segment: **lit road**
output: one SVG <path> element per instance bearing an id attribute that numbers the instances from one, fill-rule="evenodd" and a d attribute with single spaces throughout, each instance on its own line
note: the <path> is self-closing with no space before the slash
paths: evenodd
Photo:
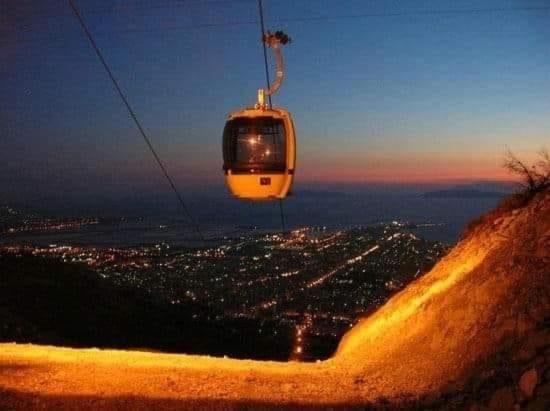
<path id="1" fill-rule="evenodd" d="M 313 288 L 319 286 L 335 274 L 349 266 L 354 264 L 362 260 L 366 256 L 380 248 L 380 245 L 375 245 L 359 255 L 355 257 L 349 259 L 327 273 L 326 273 L 307 284 L 307 288 Z"/>

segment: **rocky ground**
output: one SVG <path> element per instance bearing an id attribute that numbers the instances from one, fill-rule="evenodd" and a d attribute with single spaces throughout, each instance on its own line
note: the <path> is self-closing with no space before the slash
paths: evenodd
<path id="1" fill-rule="evenodd" d="M 511 358 L 500 357 L 501 364 L 491 364 L 491 368 L 471 378 L 466 387 L 459 391 L 431 394 L 409 404 L 410 408 L 439 410 L 458 409 L 473 411 L 489 410 L 494 411 L 500 410 L 504 411 L 511 410 L 544 411 L 550 409 L 550 332 L 547 324 L 546 329 L 530 334 L 527 345 L 521 349 Z"/>

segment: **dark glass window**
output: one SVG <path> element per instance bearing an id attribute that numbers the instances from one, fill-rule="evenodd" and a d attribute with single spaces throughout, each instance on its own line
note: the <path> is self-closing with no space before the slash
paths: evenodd
<path id="1" fill-rule="evenodd" d="M 246 172 L 260 173 L 265 172 L 284 172 L 286 167 L 286 144 L 284 122 L 280 119 L 276 119 L 265 117 L 247 118 L 243 117 L 234 119 L 227 122 L 224 130 L 223 139 L 224 169 L 231 169 L 233 173 Z"/>

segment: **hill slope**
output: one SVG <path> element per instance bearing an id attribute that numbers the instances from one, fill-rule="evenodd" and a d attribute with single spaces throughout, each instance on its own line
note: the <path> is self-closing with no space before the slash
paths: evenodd
<path id="1" fill-rule="evenodd" d="M 236 358 L 249 358 L 259 352 L 265 357 L 252 357 L 258 359 L 269 359 L 286 360 L 292 348 L 293 331 L 279 326 L 277 339 L 273 336 L 259 334 L 262 322 L 248 319 L 236 319 L 224 317 L 221 312 L 198 304 L 182 303 L 173 305 L 154 297 L 142 290 L 118 285 L 83 266 L 64 263 L 55 260 L 31 256 L 17 257 L 2 255 L 0 259 L 0 342 L 12 341 L 61 346 L 115 348 L 147 347 L 152 350 L 201 354 L 208 353 L 220 356 L 227 355 Z M 262 326 L 269 327 L 270 323 L 266 320 Z M 212 320 L 204 320 L 208 315 Z"/>
<path id="2" fill-rule="evenodd" d="M 533 409 L 544 409 L 550 401 L 550 193 L 542 193 L 521 209 L 494 212 L 485 218 L 441 261 L 428 273 L 392 298 L 388 303 L 345 335 L 335 356 L 329 360 L 313 364 L 265 362 L 170 354 L 160 354 L 102 350 L 84 350 L 28 345 L 0 344 L 0 408 L 113 409 L 176 409 L 201 407 L 230 409 L 245 406 L 276 408 L 283 406 L 362 406 L 369 404 L 384 407 L 449 407 L 466 408 L 476 403 L 488 404 L 492 409 L 510 409 L 517 403 Z"/>

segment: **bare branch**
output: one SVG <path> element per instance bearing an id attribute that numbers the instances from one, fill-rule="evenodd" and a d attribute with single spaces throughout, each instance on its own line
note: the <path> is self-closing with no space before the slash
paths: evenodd
<path id="1" fill-rule="evenodd" d="M 545 175 L 547 179 L 550 179 L 550 152 L 545 148 L 544 148 L 539 151 L 539 155 L 541 159 L 539 161 L 537 164 L 537 168 L 541 169 L 541 174 Z"/>
<path id="2" fill-rule="evenodd" d="M 509 148 L 506 149 L 504 163 L 503 165 L 510 173 L 520 175 L 522 182 L 528 189 L 532 189 L 534 187 L 535 183 L 534 179 L 530 170 L 513 154 Z"/>
<path id="3" fill-rule="evenodd" d="M 550 154 L 546 148 L 541 149 L 539 152 L 540 160 L 529 167 L 515 156 L 507 147 L 506 150 L 503 166 L 511 173 L 519 176 L 522 184 L 525 188 L 527 194 L 531 195 L 550 188 Z"/>

